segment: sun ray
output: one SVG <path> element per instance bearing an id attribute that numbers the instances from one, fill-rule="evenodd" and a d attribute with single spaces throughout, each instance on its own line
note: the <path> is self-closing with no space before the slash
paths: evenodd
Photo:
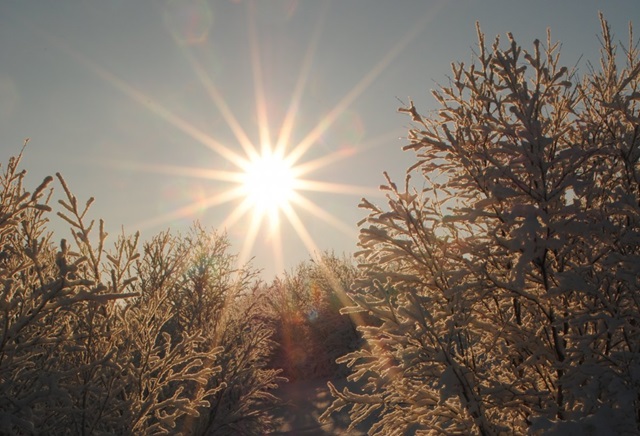
<path id="1" fill-rule="evenodd" d="M 313 239 L 295 211 L 290 205 L 285 205 L 282 210 L 287 219 L 293 228 L 296 232 L 298 236 L 305 246 L 310 254 L 316 253 L 319 251 L 317 246 Z"/>
<path id="2" fill-rule="evenodd" d="M 287 157 L 292 164 L 296 163 L 318 139 L 334 122 L 373 82 L 386 68 L 398 54 L 400 54 L 409 43 L 419 35 L 426 25 L 430 15 L 425 15 L 425 17 L 421 20 L 408 31 L 401 40 L 396 43 L 382 58 L 345 96 L 338 104 L 325 115 L 320 121 L 291 152 Z"/>
<path id="3" fill-rule="evenodd" d="M 330 285 L 341 302 L 344 307 L 348 307 L 353 306 L 353 300 L 348 296 L 347 292 L 348 290 L 343 287 L 339 278 L 332 268 L 324 262 L 323 256 L 318 256 L 316 262 L 321 267 L 328 278 Z M 352 319 L 356 326 L 365 325 L 363 314 L 358 312 L 353 312 L 346 314 Z M 368 344 L 363 345 L 368 348 Z"/>
<path id="4" fill-rule="evenodd" d="M 321 208 L 316 204 L 300 194 L 295 193 L 293 197 L 292 201 L 307 211 L 311 213 L 316 217 L 318 217 L 335 228 L 339 230 L 348 236 L 352 236 L 353 232 L 353 228 L 337 218 L 332 214 Z"/>
<path id="5" fill-rule="evenodd" d="M 246 263 L 250 260 L 251 256 L 251 251 L 254 246 L 261 226 L 264 218 L 262 214 L 253 214 L 252 217 L 251 222 L 245 236 L 242 244 L 241 250 L 238 256 L 239 263 L 242 265 Z"/>
<path id="6" fill-rule="evenodd" d="M 221 228 L 227 229 L 232 227 L 240 221 L 248 212 L 252 206 L 251 201 L 245 197 L 231 212 L 231 213 L 227 215 L 223 222 L 220 225 Z"/>
<path id="7" fill-rule="evenodd" d="M 269 239 L 272 250 L 274 257 L 274 263 L 277 271 L 284 271 L 284 252 L 282 242 L 281 227 L 279 218 L 271 223 L 272 226 Z"/>
<path id="8" fill-rule="evenodd" d="M 296 116 L 300 102 L 309 77 L 313 59 L 321 36 L 327 13 L 329 3 L 325 2 L 322 12 L 316 24 L 315 30 L 305 54 L 301 69 L 294 89 L 292 93 L 292 97 L 279 133 L 278 140 L 275 149 L 275 153 L 280 153 L 284 155 L 290 140 Z"/>
<path id="9" fill-rule="evenodd" d="M 246 159 L 229 148 L 170 111 L 166 108 L 157 102 L 150 96 L 143 93 L 126 82 L 94 61 L 72 49 L 69 45 L 52 35 L 48 35 L 51 42 L 58 48 L 70 56 L 76 61 L 134 101 L 144 107 L 150 112 L 168 122 L 176 128 L 237 166 L 241 168 Z"/>
<path id="10" fill-rule="evenodd" d="M 248 3 L 248 15 L 249 21 L 248 25 L 249 31 L 250 49 L 254 82 L 256 105 L 256 111 L 260 141 L 261 153 L 263 154 L 271 152 L 269 125 L 267 113 L 267 105 L 264 90 L 262 65 L 259 52 L 255 18 L 256 11 L 254 3 Z"/>
<path id="11" fill-rule="evenodd" d="M 186 166 L 181 166 L 162 164 L 146 164 L 129 161 L 118 160 L 100 159 L 96 164 L 102 166 L 121 170 L 136 171 L 141 171 L 160 174 L 193 178 L 215 180 L 233 183 L 240 183 L 242 180 L 242 173 L 235 171 L 213 170 L 215 169 Z"/>
<path id="12" fill-rule="evenodd" d="M 233 114 L 229 107 L 210 77 L 203 68 L 200 62 L 197 61 L 190 50 L 186 49 L 182 51 L 192 67 L 214 103 L 222 115 L 227 124 L 230 128 L 241 146 L 249 158 L 254 158 L 259 154 L 245 131 L 240 125 L 237 119 Z"/>
<path id="13" fill-rule="evenodd" d="M 387 145 L 392 141 L 398 137 L 397 132 L 389 132 L 386 134 L 378 136 L 372 141 L 362 144 L 358 147 L 351 147 L 343 148 L 315 159 L 301 163 L 295 165 L 293 169 L 296 177 L 300 177 L 336 162 L 342 160 L 349 158 L 353 158 L 354 156 L 367 150 L 371 150 L 381 145 Z"/>
<path id="14" fill-rule="evenodd" d="M 342 149 L 301 164 L 296 165 L 293 169 L 294 174 L 298 177 L 302 176 L 341 160 L 351 157 L 357 153 L 356 147 L 350 147 L 348 148 Z"/>
<path id="15" fill-rule="evenodd" d="M 148 220 L 138 223 L 137 226 L 140 230 L 144 230 L 156 226 L 165 224 L 174 220 L 191 216 L 199 211 L 208 209 L 214 206 L 230 202 L 238 199 L 243 195 L 242 191 L 239 187 L 227 190 L 221 193 L 207 198 L 202 201 L 192 202 L 184 206 L 166 213 L 162 215 L 156 216 Z"/>
<path id="16" fill-rule="evenodd" d="M 234 152 L 229 148 L 194 126 L 171 112 L 161 105 L 157 103 L 150 97 L 132 87 L 111 73 L 96 65 L 96 73 L 138 103 L 145 107 L 152 113 L 158 116 L 168 122 L 176 128 L 207 147 L 238 167 L 242 166 L 246 159 Z"/>
<path id="17" fill-rule="evenodd" d="M 311 191 L 347 195 L 353 195 L 382 196 L 382 195 L 379 189 L 373 188 L 366 186 L 360 186 L 349 184 L 335 183 L 312 180 L 298 179 L 296 186 L 297 191 Z"/>

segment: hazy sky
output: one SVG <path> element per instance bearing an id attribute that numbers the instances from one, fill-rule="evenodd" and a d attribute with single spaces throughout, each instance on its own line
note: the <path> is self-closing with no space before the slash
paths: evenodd
<path id="1" fill-rule="evenodd" d="M 47 175 L 61 172 L 81 202 L 94 195 L 93 218 L 104 218 L 111 235 L 141 231 L 144 239 L 164 229 L 186 230 L 194 220 L 228 233 L 233 252 L 252 257 L 266 279 L 305 260 L 316 250 L 334 250 L 337 254 L 357 251 L 357 222 L 365 215 L 357 206 L 363 196 L 380 205 L 385 199 L 376 192 L 386 170 L 400 183 L 414 156 L 401 150 L 410 120 L 395 110 L 411 97 L 423 114 L 436 108 L 429 91 L 447 80 L 452 61 L 470 61 L 476 41 L 475 24 L 478 20 L 488 39 L 511 32 L 527 49 L 535 37 L 545 41 L 547 28 L 551 28 L 553 38 L 563 42 L 563 63 L 587 71 L 587 60 L 597 61 L 598 10 L 604 12 L 618 39 L 626 40 L 629 19 L 639 26 L 640 2 L 636 0 L 516 1 L 512 0 L 388 1 L 360 0 L 320 1 L 273 0 L 239 1 L 171 0 L 0 0 L 0 161 L 4 166 L 9 156 L 17 154 L 25 138 L 31 138 L 23 162 L 31 189 Z M 252 215 L 235 213 L 243 198 L 227 199 L 237 184 L 219 179 L 222 172 L 239 171 L 236 156 L 246 157 L 247 143 L 259 149 L 265 138 L 277 144 L 285 120 L 291 121 L 287 144 L 288 153 L 304 144 L 296 164 L 310 170 L 304 175 L 319 191 L 299 191 L 307 203 L 293 204 L 294 215 L 282 216 L 279 233 L 251 225 Z M 60 239 L 67 227 L 59 221 L 51 223 Z"/>

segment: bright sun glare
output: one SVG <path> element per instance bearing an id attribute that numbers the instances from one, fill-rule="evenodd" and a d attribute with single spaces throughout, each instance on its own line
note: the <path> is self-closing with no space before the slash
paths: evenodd
<path id="1" fill-rule="evenodd" d="M 295 190 L 296 178 L 292 168 L 282 156 L 271 152 L 267 152 L 249 162 L 243 175 L 242 186 L 246 197 L 254 208 L 255 212 L 261 215 L 268 214 L 272 216 L 282 209 L 288 207 Z"/>
<path id="2" fill-rule="evenodd" d="M 267 98 L 261 75 L 262 67 L 254 19 L 254 8 L 248 8 L 248 20 L 250 36 L 250 51 L 254 74 L 255 104 L 261 148 L 256 147 L 208 73 L 181 38 L 175 38 L 205 90 L 234 134 L 240 149 L 222 143 L 161 104 L 88 58 L 74 51 L 65 43 L 58 41 L 59 47 L 89 69 L 152 113 L 170 124 L 236 167 L 235 171 L 167 165 L 141 164 L 117 162 L 117 166 L 162 173 L 168 175 L 194 177 L 222 182 L 229 186 L 210 197 L 206 197 L 139 224 L 142 228 L 166 223 L 224 203 L 235 202 L 236 206 L 219 226 L 224 229 L 235 226 L 245 217 L 249 217 L 249 224 L 244 227 L 244 242 L 239 255 L 240 263 L 247 260 L 263 226 L 269 222 L 269 239 L 278 271 L 283 269 L 282 223 L 287 223 L 311 253 L 318 252 L 317 247 L 299 213 L 304 211 L 347 235 L 352 235 L 354 230 L 332 214 L 312 201 L 304 192 L 320 192 L 344 195 L 377 195 L 378 191 L 372 188 L 308 179 L 306 175 L 353 155 L 354 148 L 345 148 L 311 160 L 303 158 L 325 132 L 369 86 L 426 24 L 424 20 L 410 30 L 361 79 L 299 142 L 291 144 L 292 133 L 306 84 L 310 76 L 315 49 L 323 27 L 323 19 L 319 20 L 306 54 L 283 121 L 276 137 L 275 146 L 271 146 L 272 132 L 266 104 Z"/>

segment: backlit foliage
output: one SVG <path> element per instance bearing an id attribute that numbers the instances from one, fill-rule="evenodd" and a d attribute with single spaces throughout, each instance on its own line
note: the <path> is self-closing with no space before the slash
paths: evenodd
<path id="1" fill-rule="evenodd" d="M 269 287 L 269 310 L 274 320 L 278 345 L 271 365 L 282 368 L 288 380 L 305 380 L 323 377 L 335 377 L 344 372 L 345 367 L 337 365 L 335 359 L 357 348 L 360 337 L 351 318 L 340 314 L 340 309 L 352 302 L 345 296 L 345 290 L 350 288 L 355 280 L 356 270 L 350 259 L 339 257 L 331 253 L 325 252 L 320 255 L 316 261 L 302 262 L 293 272 L 284 274 L 282 278 L 277 278 Z"/>
<path id="2" fill-rule="evenodd" d="M 272 331 L 260 318 L 262 299 L 258 294 L 255 273 L 248 269 L 235 270 L 235 257 L 229 254 L 226 238 L 197 225 L 185 236 L 161 233 L 139 247 L 138 236 L 120 235 L 109 249 L 102 221 L 96 224 L 86 218 L 92 199 L 82 206 L 58 174 L 63 193 L 58 215 L 71 226 L 73 241 L 55 245 L 47 229 L 53 178 L 49 177 L 30 194 L 23 188 L 24 172 L 18 170 L 21 155 L 10 160 L 0 179 L 0 432 L 6 434 L 259 434 L 272 429 L 270 410 L 276 399 L 269 393 L 280 380 L 276 370 L 265 368 L 273 348 Z"/>
<path id="3" fill-rule="evenodd" d="M 406 185 L 398 186 L 387 177 L 388 204 L 381 208 L 364 199 L 361 206 L 371 213 L 361 226 L 359 260 L 364 273 L 350 295 L 357 303 L 349 312 L 364 311 L 378 319 L 381 325 L 361 327 L 367 345 L 339 360 L 352 366 L 351 380 L 365 382 L 363 391 L 333 390 L 335 401 L 327 413 L 347 407 L 354 425 L 374 413 L 380 417 L 369 432 L 382 435 L 421 434 L 521 434 L 532 432 L 567 434 L 637 434 L 640 430 L 640 65 L 631 33 L 629 45 L 617 47 L 606 23 L 602 18 L 601 61 L 581 77 L 560 63 L 558 43 L 535 41 L 530 51 L 521 48 L 509 33 L 506 46 L 497 40 L 489 47 L 479 30 L 479 50 L 472 65 L 454 64 L 450 83 L 433 93 L 441 109 L 426 118 L 412 104 L 402 109 L 414 122 L 406 149 L 415 151 L 418 160 L 408 172 Z"/>

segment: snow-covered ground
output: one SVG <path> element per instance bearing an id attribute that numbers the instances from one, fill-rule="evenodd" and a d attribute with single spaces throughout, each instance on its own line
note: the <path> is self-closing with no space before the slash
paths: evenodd
<path id="1" fill-rule="evenodd" d="M 306 436 L 339 435 L 366 435 L 366 423 L 355 431 L 347 433 L 349 418 L 346 411 L 332 415 L 330 422 L 322 424 L 318 422 L 318 418 L 330 404 L 332 400 L 325 378 L 320 380 L 295 381 L 283 385 L 274 393 L 285 401 L 285 405 L 277 409 L 275 414 L 280 428 L 274 435 Z M 331 380 L 339 390 L 347 383 L 343 380 Z"/>

